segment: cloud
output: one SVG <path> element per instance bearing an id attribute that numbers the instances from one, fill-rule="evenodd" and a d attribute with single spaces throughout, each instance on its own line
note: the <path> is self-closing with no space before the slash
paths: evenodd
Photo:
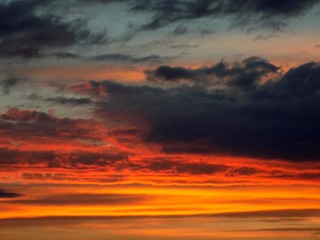
<path id="1" fill-rule="evenodd" d="M 118 161 L 126 161 L 128 157 L 126 153 L 108 145 L 105 141 L 106 136 L 106 129 L 93 120 L 89 120 L 65 118 L 58 118 L 46 113 L 34 111 L 11 108 L 7 112 L 0 115 L 0 124 L 1 138 L 0 153 L 1 165 L 9 165 L 38 166 L 53 168 L 88 168 L 89 166 L 102 167 L 108 167 L 112 168 L 114 163 Z"/>
<path id="2" fill-rule="evenodd" d="M 115 153 L 109 152 L 75 152 L 70 154 L 70 156 L 69 160 L 71 165 L 75 167 L 78 166 L 86 166 L 105 167 L 116 168 L 118 162 L 125 162 L 128 160 L 128 156 L 126 153 L 116 152 Z"/>
<path id="3" fill-rule="evenodd" d="M 136 215 L 108 216 L 54 216 L 36 217 L 22 218 L 24 217 L 16 218 L 9 218 L 0 220 L 2 226 L 7 226 L 18 223 L 25 225 L 33 225 L 38 223 L 40 224 L 65 223 L 75 222 L 100 221 L 107 221 L 119 219 L 126 219 L 130 220 L 135 219 L 178 219 L 192 217 L 204 217 L 209 218 L 214 217 L 247 219 L 258 218 L 299 218 L 316 217 L 319 215 L 320 211 L 319 209 L 283 209 L 281 210 L 271 210 L 253 211 L 231 212 L 227 212 L 212 214 L 183 214 L 177 215 L 173 214 L 169 215 Z"/>
<path id="4" fill-rule="evenodd" d="M 279 210 L 268 210 L 241 212 L 231 212 L 227 213 L 215 214 L 215 216 L 225 217 L 236 218 L 263 218 L 267 217 L 274 218 L 298 218 L 313 217 L 317 217 L 320 212 L 320 210 L 318 209 L 283 209 Z"/>
<path id="5" fill-rule="evenodd" d="M 260 40 L 265 41 L 276 36 L 273 35 L 271 34 L 269 35 L 257 35 L 254 39 L 254 41 L 256 41 Z"/>
<path id="6" fill-rule="evenodd" d="M 316 232 L 314 232 L 310 238 L 310 239 L 315 240 L 320 239 L 320 231 Z"/>
<path id="7" fill-rule="evenodd" d="M 65 97 L 61 96 L 61 97 L 50 98 L 46 98 L 45 100 L 51 102 L 60 104 L 65 105 L 81 106 L 86 105 L 91 105 L 93 103 L 91 99 L 89 98 L 81 98 Z"/>
<path id="8" fill-rule="evenodd" d="M 40 165 L 38 164 L 55 167 L 57 165 L 55 164 L 54 163 L 55 159 L 55 155 L 53 151 L 25 151 L 13 150 L 4 148 L 0 148 L 0 156 L 1 161 L 0 165 L 32 165 Z"/>
<path id="9" fill-rule="evenodd" d="M 265 232 L 302 232 L 319 231 L 320 229 L 320 228 L 315 228 L 309 227 L 311 228 L 304 227 L 306 228 L 300 227 L 290 227 L 288 228 L 264 228 L 260 229 L 244 230 L 246 231 L 250 231 L 254 232 L 258 231 Z M 241 231 L 243 231 L 242 229 Z"/>
<path id="10" fill-rule="evenodd" d="M 170 59 L 170 57 L 162 57 L 158 55 L 151 55 L 143 57 L 136 57 L 131 55 L 123 54 L 101 54 L 103 55 L 98 55 L 91 58 L 90 59 L 90 60 L 108 62 L 108 61 L 113 62 L 120 62 L 133 63 L 131 64 L 137 63 L 135 64 L 144 63 L 160 63 L 166 61 Z"/>
<path id="11" fill-rule="evenodd" d="M 13 75 L 9 75 L 0 82 L 0 86 L 2 87 L 3 94 L 6 95 L 10 93 L 13 88 L 23 82 L 28 81 L 25 79 L 19 78 Z"/>
<path id="12" fill-rule="evenodd" d="M 236 27 L 244 27 L 255 28 L 264 27 L 276 31 L 280 30 L 287 25 L 288 21 L 292 18 L 302 15 L 314 6 L 319 1 L 315 0 L 309 0 L 305 1 L 293 0 L 278 1 L 270 0 L 242 0 L 238 1 L 224 0 L 203 0 L 199 1 L 195 0 L 181 1 L 153 1 L 146 0 L 142 1 L 135 1 L 135 5 L 131 9 L 135 11 L 150 12 L 154 14 L 151 20 L 143 26 L 143 29 L 148 30 L 155 30 L 173 23 L 182 21 L 193 20 L 203 18 L 219 18 L 223 17 L 231 19 L 231 26 Z"/>
<path id="13" fill-rule="evenodd" d="M 188 49 L 193 49 L 198 48 L 198 45 L 192 44 L 194 45 L 190 44 L 174 44 L 170 46 L 169 45 L 169 49 L 185 49 L 183 48 Z"/>
<path id="14" fill-rule="evenodd" d="M 97 168 L 102 167 L 117 168 L 117 163 L 120 162 L 127 161 L 128 157 L 127 154 L 119 152 L 113 151 L 99 151 L 101 152 L 91 151 L 86 152 L 84 151 L 70 151 L 62 153 L 58 150 L 54 151 L 52 150 L 48 151 L 38 150 L 18 150 L 12 149 L 0 148 L 0 158 L 1 162 L 0 165 L 7 166 L 23 166 L 27 167 L 34 166 L 39 166 L 49 168 L 83 169 L 93 167 Z"/>
<path id="15" fill-rule="evenodd" d="M 48 55 L 51 50 L 77 45 L 95 44 L 106 43 L 106 38 L 104 33 L 92 33 L 87 27 L 87 19 L 77 18 L 67 21 L 57 14 L 51 4 L 55 2 L 49 0 L 43 1 L 35 0 L 25 1 L 17 0 L 13 1 L 4 2 L 0 4 L 0 57 L 4 58 L 11 57 L 17 57 L 26 59 L 43 57 Z"/>
<path id="16" fill-rule="evenodd" d="M 21 194 L 13 192 L 10 192 L 3 189 L 0 189 L 0 199 L 3 198 L 17 198 L 21 196 L 23 195 Z"/>
<path id="17" fill-rule="evenodd" d="M 188 162 L 181 160 L 167 159 L 159 158 L 154 159 L 145 159 L 143 163 L 136 164 L 132 163 L 127 167 L 134 170 L 148 170 L 154 172 L 160 173 L 161 172 L 171 174 L 181 174 L 202 175 L 209 175 L 222 172 L 225 172 L 228 168 L 227 166 L 220 164 L 212 164 L 204 162 Z"/>
<path id="18" fill-rule="evenodd" d="M 81 57 L 77 54 L 69 52 L 57 52 L 50 55 L 57 57 L 59 59 L 76 59 Z"/>
<path id="19" fill-rule="evenodd" d="M 0 57 L 6 59 L 13 59 L 17 58 L 28 59 L 48 57 L 69 58 L 82 58 L 73 52 L 76 46 L 93 46 L 97 44 L 105 44 L 111 41 L 105 31 L 96 30 L 91 20 L 84 13 L 80 16 L 74 11 L 67 10 L 76 7 L 87 13 L 82 4 L 90 5 L 94 8 L 98 8 L 100 4 L 116 4 L 120 1 L 108 0 L 87 1 L 77 0 L 67 2 L 59 0 L 32 0 L 28 1 L 14 0 L 12 1 L 3 1 L 0 5 Z M 278 1 L 270 0 L 241 0 L 236 2 L 229 0 L 217 0 L 157 1 L 124 0 L 120 2 L 127 4 L 129 14 L 142 15 L 145 19 L 152 15 L 151 19 L 144 26 L 131 27 L 125 34 L 129 40 L 141 30 L 156 30 L 171 24 L 174 26 L 172 33 L 178 35 L 186 34 L 193 26 L 187 22 L 204 18 L 212 20 L 224 18 L 230 21 L 230 27 L 244 27 L 248 29 L 256 29 L 267 28 L 276 31 L 280 30 L 288 24 L 289 20 L 307 13 L 319 0 L 307 0 L 303 1 L 293 0 Z M 91 58 L 91 60 L 109 61 L 113 59 L 117 61 L 136 62 L 160 62 L 163 58 L 156 55 L 137 57 L 124 54 L 104 54 Z M 200 31 L 202 36 L 214 32 L 211 26 L 201 26 Z M 184 26 L 188 23 L 188 27 Z"/>
<path id="20" fill-rule="evenodd" d="M 254 57 L 232 64 L 221 62 L 210 67 L 205 67 L 197 69 L 190 69 L 182 67 L 161 67 L 145 72 L 151 85 L 127 85 L 110 81 L 98 82 L 90 81 L 92 95 L 98 89 L 105 92 L 96 103 L 96 114 L 108 121 L 116 118 L 119 125 L 122 119 L 124 124 L 129 121 L 131 125 L 148 129 L 141 137 L 146 143 L 159 144 L 164 152 L 171 153 L 185 153 L 222 154 L 270 159 L 281 159 L 293 161 L 319 161 L 320 152 L 317 146 L 320 144 L 320 133 L 317 126 L 317 122 L 320 117 L 317 110 L 320 106 L 320 84 L 318 80 L 320 76 L 320 64 L 313 62 L 307 63 L 291 69 L 282 74 L 278 72 L 278 67 L 262 59 Z"/>
<path id="21" fill-rule="evenodd" d="M 227 81 L 230 87 L 248 89 L 256 86 L 262 78 L 268 74 L 275 73 L 278 71 L 278 67 L 261 58 L 255 57 L 251 57 L 233 64 L 228 64 L 222 61 L 209 67 L 205 67 L 194 69 L 179 67 L 161 66 L 153 70 L 146 70 L 145 73 L 149 81 L 156 82 L 188 82 L 197 85 L 202 85 L 215 84 L 213 85 L 223 84 Z"/>
<path id="22" fill-rule="evenodd" d="M 228 176 L 250 176 L 255 175 L 259 173 L 261 173 L 264 171 L 255 168 L 249 167 L 241 167 L 232 169 L 228 172 Z"/>
<path id="23" fill-rule="evenodd" d="M 115 3 L 123 3 L 130 2 L 130 0 L 93 0 L 89 2 L 90 4 L 93 2 L 96 3 L 110 4 Z M 86 0 L 78 0 L 76 1 L 82 4 L 84 3 L 84 4 L 88 3 L 88 1 Z"/>
<path id="24" fill-rule="evenodd" d="M 91 120 L 76 119 L 68 118 L 58 118 L 46 113 L 33 110 L 23 110 L 16 108 L 9 108 L 7 112 L 0 115 L 0 128 L 3 134 L 11 137 L 14 139 L 22 139 L 29 138 L 33 136 L 44 137 L 49 137 L 59 139 L 81 139 L 99 140 L 99 138 L 95 137 L 91 134 L 97 130 L 99 124 Z"/>
<path id="25" fill-rule="evenodd" d="M 72 193 L 74 194 L 69 194 L 49 195 L 41 197 L 34 199 L 25 199 L 10 201 L 10 203 L 24 204 L 29 205 L 88 205 L 121 205 L 132 204 L 140 202 L 146 199 L 146 196 L 142 195 L 134 194 L 92 194 Z"/>
<path id="26" fill-rule="evenodd" d="M 22 178 L 25 180 L 36 180 L 40 181 L 51 180 L 62 180 L 68 178 L 68 174 L 64 173 L 57 173 L 45 172 L 47 173 L 42 172 L 40 173 L 22 173 Z"/>
<path id="27" fill-rule="evenodd" d="M 180 25 L 174 29 L 173 34 L 176 35 L 183 35 L 187 33 L 188 32 L 188 28 L 184 26 Z"/>

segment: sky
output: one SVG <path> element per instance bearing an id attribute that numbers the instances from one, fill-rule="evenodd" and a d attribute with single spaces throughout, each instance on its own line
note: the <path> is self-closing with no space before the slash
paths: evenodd
<path id="1" fill-rule="evenodd" d="M 320 239 L 320 62 L 320 1 L 313 0 L 69 0 L 0 0 L 0 240 L 103 240 L 107 239 L 118 240 L 136 239 L 143 240 L 315 240 Z"/>

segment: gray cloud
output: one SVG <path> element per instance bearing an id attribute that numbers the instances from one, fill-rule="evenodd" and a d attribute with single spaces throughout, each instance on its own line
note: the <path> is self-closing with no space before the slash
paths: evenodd
<path id="1" fill-rule="evenodd" d="M 188 82 L 197 85 L 205 85 L 214 84 L 214 85 L 227 83 L 229 87 L 246 89 L 254 87 L 258 84 L 262 77 L 269 73 L 275 73 L 278 71 L 278 67 L 261 58 L 256 57 L 252 57 L 233 64 L 229 64 L 222 61 L 221 62 L 210 67 L 205 67 L 197 69 L 191 69 L 180 67 L 161 66 L 153 70 L 146 70 L 145 72 L 148 80 L 154 82 Z"/>
<path id="2" fill-rule="evenodd" d="M 16 57 L 28 59 L 33 58 L 38 58 L 43 56 L 47 56 L 52 49 L 62 48 L 74 45 L 97 44 L 106 42 L 106 38 L 104 33 L 92 33 L 87 26 L 87 20 L 79 18 L 67 21 L 53 11 L 50 4 L 56 1 L 45 0 L 45 1 L 34 0 L 26 1 L 17 0 L 13 1 L 0 3 L 0 57 L 6 58 L 9 57 Z"/>
<path id="3" fill-rule="evenodd" d="M 67 97 L 59 96 L 61 97 L 50 98 L 46 98 L 45 100 L 50 102 L 65 105 L 80 106 L 87 105 L 91 105 L 93 103 L 91 99 L 89 98 L 81 98 Z"/>
<path id="4" fill-rule="evenodd" d="M 130 55 L 124 54 L 101 54 L 103 55 L 98 55 L 91 58 L 89 59 L 92 60 L 106 62 L 110 61 L 114 62 L 118 62 L 133 63 L 131 64 L 138 63 L 136 64 L 143 63 L 160 63 L 166 61 L 167 61 L 171 58 L 169 57 L 162 57 L 158 55 L 151 55 L 143 57 L 138 57 Z"/>
<path id="5" fill-rule="evenodd" d="M 276 75 L 278 68 L 265 60 L 257 58 L 250 58 L 238 63 L 229 64 L 221 62 L 211 67 L 192 70 L 181 67 L 160 67 L 147 73 L 148 78 L 158 86 L 144 86 L 126 85 L 109 81 L 99 82 L 91 82 L 91 91 L 96 92 L 94 88 L 106 90 L 108 98 L 104 101 L 102 96 L 96 104 L 96 111 L 99 116 L 108 119 L 131 119 L 131 123 L 139 127 L 140 122 L 134 119 L 144 119 L 143 126 L 149 126 L 149 131 L 140 137 L 146 142 L 160 144 L 167 153 L 179 152 L 190 153 L 194 152 L 207 154 L 209 153 L 228 154 L 264 158 L 272 158 L 296 161 L 318 161 L 320 156 L 318 148 L 320 133 L 316 124 L 320 118 L 317 110 L 320 103 L 319 86 L 320 68 L 318 63 L 310 62 L 292 69 L 281 75 Z M 171 87 L 166 82 L 173 83 Z"/>
<path id="6" fill-rule="evenodd" d="M 15 88 L 21 86 L 26 85 L 26 84 L 31 82 L 32 81 L 28 78 L 14 75 L 15 74 L 8 74 L 4 79 L 0 81 L 0 86 L 2 89 L 3 94 L 6 95 L 10 94 Z"/>
<path id="7" fill-rule="evenodd" d="M 187 33 L 188 32 L 188 28 L 184 26 L 180 25 L 174 29 L 173 34 L 176 35 L 183 35 Z"/>
<path id="8" fill-rule="evenodd" d="M 198 19 L 207 17 L 212 18 L 217 18 L 226 17 L 231 18 L 231 26 L 236 27 L 246 27 L 253 28 L 264 27 L 276 31 L 280 30 L 287 25 L 288 21 L 292 18 L 302 15 L 311 8 L 319 1 L 315 0 L 309 0 L 305 1 L 293 0 L 276 1 L 272 0 L 241 0 L 237 1 L 225 0 L 204 0 L 198 1 L 194 0 L 182 1 L 166 1 L 145 0 L 143 1 L 136 1 L 132 9 L 135 11 L 153 12 L 154 16 L 148 23 L 143 26 L 143 29 L 148 30 L 154 30 L 176 22 Z"/>

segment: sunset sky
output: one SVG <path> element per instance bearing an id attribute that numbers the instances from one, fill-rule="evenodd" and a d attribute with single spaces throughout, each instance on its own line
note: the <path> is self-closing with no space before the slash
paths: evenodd
<path id="1" fill-rule="evenodd" d="M 265 240 L 320 240 L 320 235 L 320 19 L 320 0 L 311 0 L 0 0 L 0 240 L 7 240 Z"/>

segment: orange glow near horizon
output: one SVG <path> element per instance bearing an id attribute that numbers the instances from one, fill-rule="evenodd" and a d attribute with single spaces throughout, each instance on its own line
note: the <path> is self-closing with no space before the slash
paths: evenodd
<path id="1" fill-rule="evenodd" d="M 138 186 L 130 185 L 98 185 L 94 186 L 86 185 L 77 185 L 73 187 L 65 185 L 26 185 L 23 190 L 20 186 L 15 188 L 26 194 L 18 200 L 11 200 L 1 201 L 4 208 L 8 206 L 18 211 L 4 211 L 1 216 L 2 219 L 8 218 L 31 217 L 64 216 L 107 216 L 112 217 L 119 216 L 179 216 L 214 215 L 228 216 L 228 214 L 246 213 L 263 212 L 285 210 L 289 209 L 293 211 L 306 209 L 318 209 L 320 198 L 316 191 L 320 185 L 312 186 L 305 185 L 287 186 L 250 186 L 206 187 L 188 186 L 184 187 L 174 186 Z M 113 199 L 117 199 L 114 203 Z"/>
<path id="2" fill-rule="evenodd" d="M 103 240 L 106 235 L 122 240 L 134 237 L 141 240 L 162 239 L 212 239 L 257 240 L 263 238 L 277 240 L 292 240 L 293 235 L 299 240 L 309 238 L 317 240 L 320 220 L 320 197 L 318 193 L 320 186 L 320 164 L 316 161 L 300 161 L 242 156 L 217 152 L 201 153 L 166 152 L 161 144 L 147 142 L 143 139 L 150 127 L 146 119 L 138 114 L 133 116 L 121 111 L 108 123 L 108 112 L 103 113 L 88 111 L 93 115 L 83 119 L 56 116 L 52 110 L 46 113 L 35 110 L 8 107 L 1 115 L 0 153 L 3 154 L 0 172 L 0 236 L 13 236 L 7 240 L 16 240 L 28 236 L 28 232 L 36 231 L 50 234 L 55 228 L 62 232 L 70 230 L 70 239 L 85 240 L 94 237 L 98 240 Z M 101 97 L 108 100 L 107 88 L 84 81 L 88 79 L 101 80 L 116 79 L 121 83 L 139 84 L 146 81 L 144 73 L 146 66 L 125 69 L 90 66 L 76 67 L 43 67 L 28 69 L 22 73 L 39 80 L 47 88 L 57 87 L 49 82 L 53 80 L 67 80 L 66 92 L 73 95 L 91 96 L 94 101 Z M 292 62 L 286 63 L 280 59 L 277 65 L 282 67 L 278 72 L 265 76 L 266 81 L 279 77 L 296 64 Z M 213 63 L 189 61 L 182 64 L 186 68 L 195 70 Z M 14 231 L 16 226 L 22 226 L 26 229 L 21 236 Z M 173 63 L 168 66 L 180 66 L 180 63 Z M 128 119 L 132 120 L 131 124 L 123 120 Z M 201 146 L 201 142 L 192 143 Z"/>

